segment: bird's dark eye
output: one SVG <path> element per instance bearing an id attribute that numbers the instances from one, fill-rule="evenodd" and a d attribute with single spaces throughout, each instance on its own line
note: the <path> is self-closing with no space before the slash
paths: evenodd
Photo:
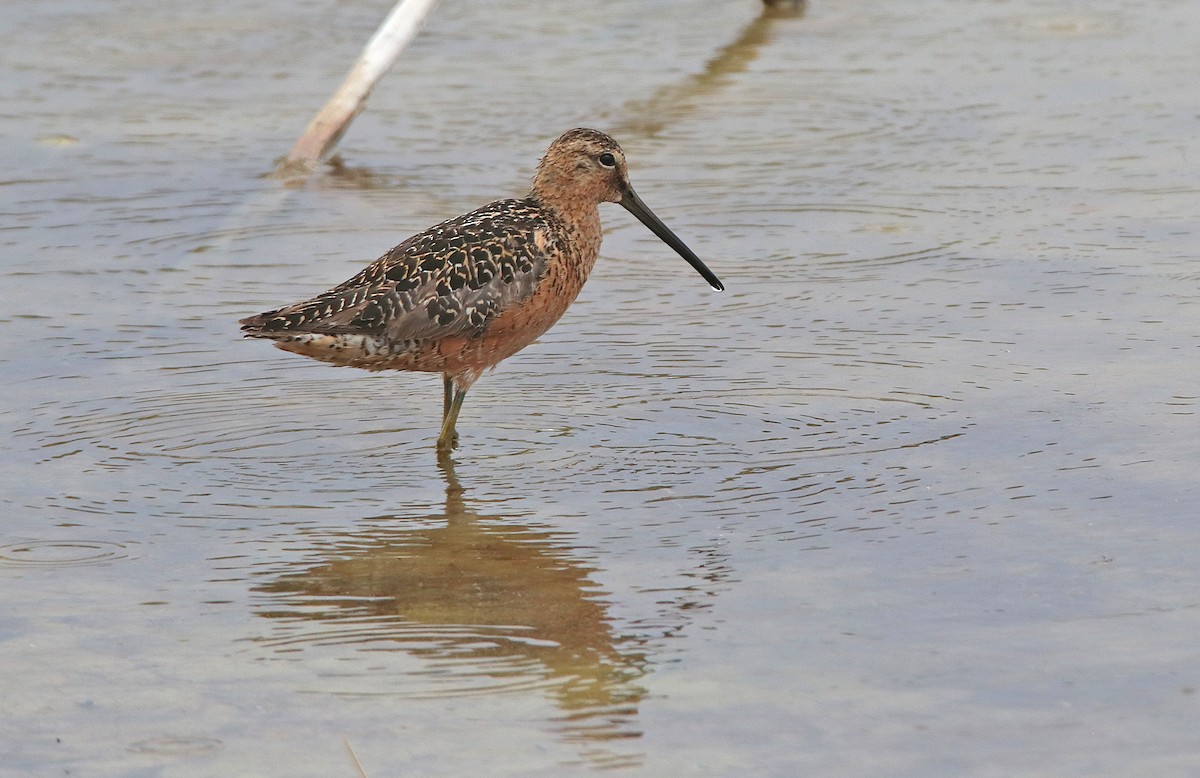
<path id="1" fill-rule="evenodd" d="M 606 152 L 598 156 L 598 160 L 601 165 L 608 168 L 614 168 L 616 161 L 614 155 Z"/>

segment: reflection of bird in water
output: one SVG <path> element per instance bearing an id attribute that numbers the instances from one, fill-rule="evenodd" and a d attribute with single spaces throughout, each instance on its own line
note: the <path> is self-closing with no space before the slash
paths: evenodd
<path id="1" fill-rule="evenodd" d="M 361 530 L 338 537 L 323 552 L 324 562 L 280 575 L 255 591 L 273 595 L 260 614 L 277 621 L 276 635 L 263 642 L 289 652 L 307 645 L 348 645 L 370 653 L 372 664 L 378 665 L 381 651 L 399 650 L 439 668 L 436 675 L 422 676 L 420 694 L 482 693 L 540 687 L 552 696 L 563 714 L 557 726 L 565 739 L 590 743 L 588 758 L 613 765 L 632 756 L 595 750 L 599 742 L 641 736 L 637 725 L 638 705 L 646 690 L 636 682 L 644 673 L 646 660 L 638 639 L 614 636 L 603 592 L 589 579 L 594 570 L 581 562 L 552 532 L 478 514 L 467 505 L 451 464 L 443 465 L 447 483 L 444 511 L 421 517 L 390 516 Z M 381 680 L 374 678 L 374 691 L 387 691 Z"/>
<path id="2" fill-rule="evenodd" d="M 697 269 L 715 289 L 723 289 L 720 281 L 685 244 L 650 211 L 630 185 L 623 152 L 612 138 L 595 130 L 574 129 L 553 141 L 538 167 L 528 198 L 499 201 L 435 226 L 404 241 L 349 280 L 313 298 L 241 320 L 246 337 L 273 339 L 278 347 L 333 364 L 375 370 L 442 372 L 444 384 L 443 422 L 438 441 L 438 452 L 447 454 L 456 442 L 456 420 L 466 393 L 482 373 L 536 340 L 561 317 L 583 286 L 597 258 L 602 235 L 598 206 L 601 202 L 620 203 Z"/>

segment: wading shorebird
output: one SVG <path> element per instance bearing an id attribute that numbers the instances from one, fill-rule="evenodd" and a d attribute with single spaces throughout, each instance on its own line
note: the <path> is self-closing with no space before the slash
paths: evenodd
<path id="1" fill-rule="evenodd" d="M 483 372 L 532 343 L 560 318 L 582 288 L 598 256 L 602 235 L 598 204 L 604 202 L 619 203 L 686 260 L 718 291 L 724 288 L 717 276 L 643 203 L 630 184 L 624 154 L 613 138 L 596 130 L 577 128 L 565 133 L 551 143 L 538 166 L 527 198 L 500 200 L 434 226 L 405 240 L 350 279 L 312 298 L 244 319 L 240 322 L 245 337 L 272 339 L 276 347 L 333 364 L 372 370 L 434 371 L 443 375 L 443 417 L 436 450 L 443 455 L 457 445 L 456 421 L 467 391 Z"/>

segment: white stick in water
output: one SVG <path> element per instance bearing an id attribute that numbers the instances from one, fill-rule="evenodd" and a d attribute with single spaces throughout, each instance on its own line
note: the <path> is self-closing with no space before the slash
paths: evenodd
<path id="1" fill-rule="evenodd" d="M 436 4 L 437 0 L 400 0 L 366 45 L 363 52 L 339 88 L 311 122 L 279 167 L 277 173 L 297 174 L 311 172 L 336 144 L 348 128 L 350 123 L 365 107 L 365 102 L 375 85 L 418 31 L 422 23 Z"/>

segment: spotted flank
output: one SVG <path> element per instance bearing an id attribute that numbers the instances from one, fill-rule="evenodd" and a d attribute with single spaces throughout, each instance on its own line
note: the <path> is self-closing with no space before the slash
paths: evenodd
<path id="1" fill-rule="evenodd" d="M 528 297 L 547 271 L 548 252 L 567 240 L 565 226 L 551 214 L 539 214 L 536 205 L 528 200 L 502 200 L 440 224 L 399 244 L 351 279 L 312 299 L 244 320 L 242 328 L 251 333 L 258 327 L 266 338 L 272 333 L 300 331 L 333 334 L 376 334 L 416 345 L 423 339 L 458 334 L 480 336 L 507 301 Z"/>

